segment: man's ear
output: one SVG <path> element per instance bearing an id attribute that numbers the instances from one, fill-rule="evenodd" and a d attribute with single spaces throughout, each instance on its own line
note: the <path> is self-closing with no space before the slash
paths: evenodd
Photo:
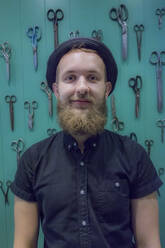
<path id="1" fill-rule="evenodd" d="M 108 81 L 106 83 L 106 99 L 108 97 L 112 89 L 112 83 Z"/>
<path id="2" fill-rule="evenodd" d="M 54 94 L 56 97 L 57 99 L 59 96 L 58 85 L 55 81 L 52 86 L 52 87 Z"/>

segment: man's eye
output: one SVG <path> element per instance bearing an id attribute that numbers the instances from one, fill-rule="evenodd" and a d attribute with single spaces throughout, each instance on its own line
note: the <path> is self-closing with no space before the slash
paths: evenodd
<path id="1" fill-rule="evenodd" d="M 95 75 L 89 75 L 88 79 L 93 82 L 98 80 L 97 76 Z"/>
<path id="2" fill-rule="evenodd" d="M 65 80 L 66 81 L 70 82 L 71 81 L 75 80 L 76 78 L 76 76 L 74 75 L 70 75 L 66 77 Z"/>

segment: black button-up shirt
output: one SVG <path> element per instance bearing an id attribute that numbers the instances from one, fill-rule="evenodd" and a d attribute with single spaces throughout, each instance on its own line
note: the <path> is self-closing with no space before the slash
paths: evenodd
<path id="1" fill-rule="evenodd" d="M 121 136 L 106 130 L 104 132 L 96 136 L 89 138 L 85 143 L 84 153 L 82 154 L 75 139 L 67 133 L 61 132 L 49 138 L 34 145 L 25 152 L 20 161 L 18 169 L 13 183 L 11 187 L 12 191 L 19 197 L 28 201 L 36 201 L 38 204 L 42 228 L 44 235 L 44 248 L 130 248 L 135 247 L 131 222 L 131 199 L 142 197 L 155 191 L 159 188 L 162 183 L 157 175 L 156 171 L 146 153 L 142 147 L 125 136 Z"/>

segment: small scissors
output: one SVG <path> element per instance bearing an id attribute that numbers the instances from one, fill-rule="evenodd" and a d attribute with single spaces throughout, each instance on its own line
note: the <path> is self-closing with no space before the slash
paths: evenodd
<path id="1" fill-rule="evenodd" d="M 128 18 L 128 11 L 125 5 L 123 4 L 122 3 L 118 9 L 117 8 L 113 8 L 109 11 L 109 15 L 110 19 L 114 20 L 112 21 L 117 21 L 120 26 L 121 26 L 122 30 L 122 57 L 125 61 L 127 58 L 127 50 L 128 36 L 127 25 L 126 21 Z"/>
<path id="2" fill-rule="evenodd" d="M 92 33 L 92 38 L 97 39 L 95 40 L 102 41 L 103 39 L 103 33 L 101 29 L 97 30 L 99 31 L 93 30 Z"/>
<path id="3" fill-rule="evenodd" d="M 159 7 L 157 10 L 156 8 L 155 14 L 158 15 L 158 26 L 160 30 L 162 26 L 162 18 L 164 14 L 165 16 L 165 8 L 160 9 Z"/>
<path id="4" fill-rule="evenodd" d="M 112 127 L 113 131 L 120 131 L 124 129 L 124 122 L 120 121 L 119 120 L 116 114 L 115 99 L 114 95 L 112 95 L 111 98 L 111 106 L 113 119 L 112 120 Z"/>
<path id="5" fill-rule="evenodd" d="M 35 71 L 37 70 L 38 66 L 37 48 L 37 43 L 41 38 L 41 31 L 39 27 L 40 26 L 36 26 L 28 28 L 27 32 L 26 32 L 28 37 L 30 38 L 32 42 L 33 56 L 33 60 Z"/>
<path id="6" fill-rule="evenodd" d="M 6 193 L 3 187 L 3 183 L 4 182 L 0 181 L 0 188 L 4 196 L 5 200 L 5 205 L 8 204 L 9 204 L 8 195 L 9 189 L 11 185 L 11 183 L 12 183 L 9 179 L 6 183 L 7 188 Z"/>
<path id="7" fill-rule="evenodd" d="M 20 137 L 17 141 L 15 140 L 11 142 L 11 147 L 15 152 L 16 150 L 17 156 L 17 166 L 18 166 L 20 158 L 21 153 L 24 149 L 25 145 L 23 139 L 21 138 Z"/>
<path id="8" fill-rule="evenodd" d="M 55 134 L 57 130 L 54 128 L 48 128 L 47 131 L 48 136 L 51 136 Z"/>
<path id="9" fill-rule="evenodd" d="M 158 174 L 159 176 L 164 175 L 165 171 L 165 169 L 161 167 L 161 168 L 158 169 Z"/>
<path id="10" fill-rule="evenodd" d="M 49 116 L 52 116 L 53 114 L 53 106 L 52 93 L 49 87 L 48 88 L 48 84 L 45 82 L 41 82 L 40 87 L 43 91 L 47 94 L 49 102 Z"/>
<path id="11" fill-rule="evenodd" d="M 8 42 L 4 42 L 3 44 L 0 44 L 0 56 L 3 57 L 6 63 L 6 67 L 7 79 L 9 83 L 10 77 L 10 61 L 9 61 L 11 53 L 11 48 L 9 46 Z"/>
<path id="12" fill-rule="evenodd" d="M 161 51 L 160 53 L 156 51 L 153 51 L 151 54 L 150 59 L 151 60 L 149 60 L 151 64 L 156 66 L 156 73 L 157 89 L 157 106 L 158 112 L 162 112 L 163 108 L 163 90 L 162 83 L 163 85 L 162 80 L 162 65 L 165 65 L 165 51 Z"/>
<path id="13" fill-rule="evenodd" d="M 138 52 L 138 58 L 140 62 L 141 59 L 141 48 L 142 38 L 142 34 L 144 30 L 144 25 L 142 24 L 140 25 L 134 25 L 134 30 L 136 33 L 137 46 Z"/>
<path id="14" fill-rule="evenodd" d="M 128 82 L 129 86 L 130 87 L 132 88 L 135 94 L 136 99 L 135 102 L 135 113 L 137 119 L 139 114 L 140 98 L 140 91 L 142 87 L 142 80 L 141 76 L 138 76 L 137 74 L 136 78 L 130 78 Z"/>
<path id="15" fill-rule="evenodd" d="M 53 22 L 54 32 L 54 48 L 57 48 L 58 44 L 58 22 L 62 20 L 64 18 L 64 14 L 62 10 L 61 9 L 57 9 L 55 12 L 53 9 L 49 9 L 47 13 L 47 16 L 48 20 Z"/>
<path id="16" fill-rule="evenodd" d="M 161 140 L 163 144 L 164 140 L 164 133 L 165 123 L 165 119 L 163 120 L 158 120 L 156 123 L 157 127 L 160 127 L 161 129 Z"/>
<path id="17" fill-rule="evenodd" d="M 13 132 L 14 128 L 14 109 L 13 105 L 16 101 L 17 100 L 15 95 L 10 95 L 12 96 L 6 95 L 5 98 L 6 103 L 9 103 L 9 109 L 10 117 L 11 129 Z"/>
<path id="18" fill-rule="evenodd" d="M 152 140 L 145 140 L 145 145 L 147 146 L 148 154 L 150 157 L 151 147 L 154 143 L 154 141 Z"/>
<path id="19" fill-rule="evenodd" d="M 133 132 L 131 132 L 130 135 L 130 139 L 137 142 L 137 137 L 135 133 Z"/>
<path id="20" fill-rule="evenodd" d="M 75 38 L 79 37 L 79 30 L 76 30 L 74 33 L 73 31 L 69 33 L 69 37 L 71 38 Z"/>
<path id="21" fill-rule="evenodd" d="M 36 101 L 32 101 L 32 103 L 28 102 L 30 101 L 25 101 L 24 103 L 24 107 L 26 110 L 27 108 L 29 112 L 28 115 L 28 125 L 29 129 L 33 129 L 34 117 L 34 110 L 38 108 L 38 103 Z"/>

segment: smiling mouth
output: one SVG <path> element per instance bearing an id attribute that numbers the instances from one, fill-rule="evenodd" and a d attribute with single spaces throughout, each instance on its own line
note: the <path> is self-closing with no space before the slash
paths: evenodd
<path id="1" fill-rule="evenodd" d="M 75 100 L 71 100 L 70 102 L 72 106 L 79 107 L 81 107 L 79 108 L 83 107 L 81 108 L 89 106 L 91 103 L 92 102 L 86 99 L 77 99 Z"/>

